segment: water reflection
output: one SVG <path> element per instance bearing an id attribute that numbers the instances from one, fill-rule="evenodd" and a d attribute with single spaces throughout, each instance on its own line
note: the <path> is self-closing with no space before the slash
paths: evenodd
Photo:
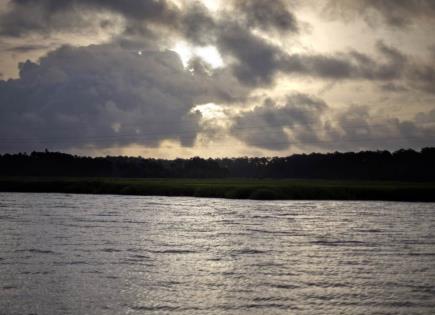
<path id="1" fill-rule="evenodd" d="M 279 201 L 267 202 L 211 199 L 148 197 L 90 196 L 50 194 L 0 194 L 0 309 L 6 314 L 141 314 L 145 313 L 218 314 L 433 314 L 435 306 L 435 204 L 388 203 L 380 202 Z"/>

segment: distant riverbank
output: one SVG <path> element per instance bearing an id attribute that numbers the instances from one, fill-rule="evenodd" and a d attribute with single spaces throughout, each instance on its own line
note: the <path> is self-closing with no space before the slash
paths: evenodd
<path id="1" fill-rule="evenodd" d="M 114 178 L 55 178 L 33 177 L 2 177 L 0 181 L 0 192 L 43 192 L 66 193 L 95 194 L 144 195 L 169 196 L 185 196 L 242 199 L 269 200 L 373 200 L 398 201 L 418 201 L 435 202 L 435 183 L 388 182 L 380 181 L 343 181 L 290 179 L 286 180 L 250 179 L 136 179 Z"/>

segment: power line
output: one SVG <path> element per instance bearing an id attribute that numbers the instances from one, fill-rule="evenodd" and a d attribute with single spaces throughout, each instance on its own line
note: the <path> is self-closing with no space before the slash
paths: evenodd
<path id="1" fill-rule="evenodd" d="M 331 123 L 335 125 L 340 124 L 342 121 L 335 119 L 330 119 L 324 122 L 314 119 L 303 123 L 301 122 L 295 122 L 289 121 L 287 125 L 285 123 L 254 125 L 243 127 L 234 127 L 232 126 L 228 129 L 235 130 L 255 129 L 262 128 L 284 128 L 288 129 L 296 127 L 308 127 L 314 130 L 321 130 L 325 129 L 323 126 L 317 127 L 319 123 Z M 130 134 L 102 135 L 103 136 L 85 137 L 89 139 L 112 138 L 146 136 L 151 135 L 162 136 L 172 133 L 170 132 L 163 132 L 160 131 L 156 132 L 145 132 Z M 162 121 L 150 120 L 141 121 L 141 125 L 150 126 L 172 125 L 176 123 L 183 123 L 183 121 L 179 119 L 175 120 L 166 120 Z M 347 127 L 341 129 L 353 129 L 369 127 L 385 127 L 386 123 L 380 123 L 376 124 L 367 124 L 355 125 L 351 128 Z M 5 140 L 16 141 L 30 139 L 32 142 L 34 138 L 28 137 L 0 137 L 0 141 Z M 80 121 L 74 123 L 74 127 L 79 128 L 85 128 L 92 124 Z M 76 135 L 71 136 L 67 135 L 68 136 L 59 136 L 43 137 L 46 139 L 55 139 L 76 138 Z M 34 128 L 30 131 L 33 133 L 37 133 L 41 131 L 52 130 L 54 127 L 48 127 L 44 128 Z M 180 130 L 173 133 L 180 134 L 198 133 L 198 130 Z M 258 115 L 248 112 L 250 118 L 263 118 L 263 115 Z"/>
<path id="2" fill-rule="evenodd" d="M 45 137 L 41 140 L 34 137 L 24 137 L 18 138 L 0 137 L 0 143 L 12 143 L 42 142 L 46 143 L 52 140 L 57 141 L 93 141 L 116 140 L 125 140 L 142 138 L 145 140 L 160 140 L 161 137 L 174 137 L 185 135 L 196 135 L 204 130 L 199 129 L 195 130 L 183 130 L 172 132 L 143 132 L 139 134 L 119 134 L 95 136 L 80 136 L 74 135 Z M 296 123 L 292 126 L 287 126 L 283 124 L 273 124 L 252 126 L 240 127 L 229 127 L 228 131 L 241 130 L 258 130 L 258 132 L 265 133 L 264 128 L 280 128 L 279 130 L 267 131 L 268 134 L 273 133 L 280 133 L 287 129 L 294 129 L 309 126 L 309 130 L 326 130 L 326 126 L 312 127 L 311 126 L 319 124 L 317 120 L 316 122 L 302 124 L 300 123 Z M 336 126 L 332 127 L 340 130 L 352 130 L 364 128 L 369 128 L 386 127 L 386 124 L 374 124 L 370 125 L 364 124 L 359 125 L 354 125 L 351 127 Z"/>
<path id="3" fill-rule="evenodd" d="M 248 141 L 238 140 L 253 146 L 266 149 L 273 150 L 273 148 L 267 148 L 271 146 L 289 145 L 287 146 L 296 145 L 328 145 L 333 143 L 337 145 L 345 143 L 351 144 L 354 143 L 374 142 L 385 141 L 401 141 L 422 140 L 426 141 L 427 140 L 420 137 L 412 136 L 405 137 L 392 137 L 370 138 L 346 139 L 320 140 L 308 140 L 300 141 L 302 140 L 295 141 L 291 140 L 283 141 L 269 141 L 257 142 L 253 143 Z M 212 147 L 216 147 L 220 148 L 225 147 L 234 147 L 234 145 L 214 144 L 216 145 L 205 145 L 206 148 Z M 33 144 L 42 144 L 49 145 L 49 142 L 44 142 L 40 141 Z M 19 143 L 10 143 L 13 144 L 21 144 Z"/>

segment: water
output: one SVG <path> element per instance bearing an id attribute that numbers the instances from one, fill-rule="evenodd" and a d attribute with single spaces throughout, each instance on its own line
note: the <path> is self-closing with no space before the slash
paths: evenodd
<path id="1" fill-rule="evenodd" d="M 290 201 L 261 202 L 257 201 L 184 198 L 103 196 L 50 194 L 10 194 L 0 193 L 0 314 L 206 314 L 435 314 L 435 204 L 378 202 Z"/>

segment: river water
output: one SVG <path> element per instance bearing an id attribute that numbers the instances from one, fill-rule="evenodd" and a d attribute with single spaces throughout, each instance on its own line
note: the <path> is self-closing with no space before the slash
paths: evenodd
<path id="1" fill-rule="evenodd" d="M 18 194 L 0 193 L 0 314 L 206 314 L 429 314 L 435 314 L 435 204 L 380 202 L 295 201 L 259 201 L 185 198 L 48 194 Z"/>

